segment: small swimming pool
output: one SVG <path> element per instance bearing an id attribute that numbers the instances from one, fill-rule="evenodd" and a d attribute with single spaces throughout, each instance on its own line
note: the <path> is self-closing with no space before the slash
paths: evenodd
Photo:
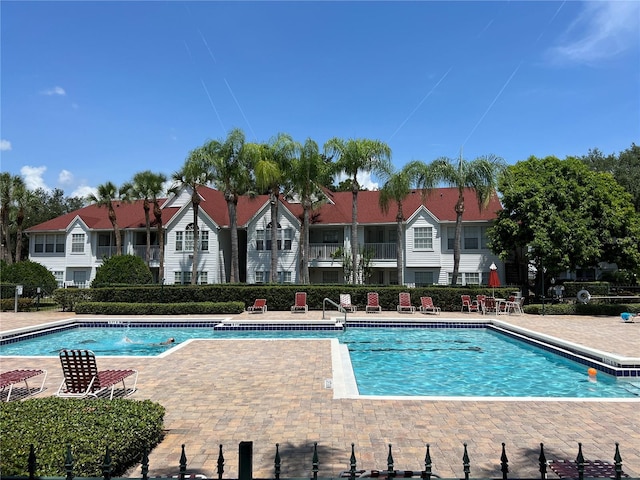
<path id="1" fill-rule="evenodd" d="M 639 398 L 640 389 L 635 381 L 619 380 L 603 372 L 598 373 L 596 382 L 590 381 L 586 366 L 489 328 L 349 328 L 343 330 L 217 330 L 208 326 L 198 328 L 160 327 L 151 328 L 118 325 L 115 328 L 71 327 L 58 332 L 0 346 L 0 355 L 28 355 L 57 356 L 59 350 L 66 348 L 85 348 L 103 356 L 115 355 L 156 356 L 191 339 L 212 339 L 337 338 L 341 344 L 347 345 L 359 394 L 379 396 L 545 397 L 601 398 Z M 159 345 L 170 337 L 176 338 L 176 343 L 171 345 Z"/>

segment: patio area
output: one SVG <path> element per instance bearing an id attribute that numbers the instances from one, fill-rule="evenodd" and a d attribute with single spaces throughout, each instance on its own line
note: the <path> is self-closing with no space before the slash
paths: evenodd
<path id="1" fill-rule="evenodd" d="M 150 399 L 165 406 L 166 439 L 150 453 L 150 477 L 177 473 L 181 445 L 185 443 L 189 472 L 214 478 L 220 443 L 224 446 L 225 478 L 238 477 L 238 442 L 253 441 L 253 473 L 256 478 L 272 478 L 276 442 L 280 444 L 283 477 L 311 476 L 312 446 L 317 441 L 321 477 L 334 476 L 348 469 L 352 442 L 355 446 L 358 469 L 387 469 L 388 444 L 392 444 L 396 470 L 423 470 L 426 446 L 429 442 L 434 474 L 449 478 L 462 476 L 463 442 L 468 444 L 472 478 L 500 476 L 501 442 L 506 443 L 510 474 L 515 477 L 538 477 L 539 443 L 544 442 L 547 460 L 575 460 L 581 441 L 585 459 L 613 462 L 615 442 L 619 442 L 625 474 L 640 477 L 640 400 L 605 401 L 546 400 L 542 401 L 418 400 L 333 399 L 333 391 L 324 385 L 333 375 L 329 340 L 197 340 L 163 358 L 112 357 L 99 360 L 103 368 L 134 368 L 139 370 L 138 390 L 131 398 Z M 502 321 L 593 348 L 627 357 L 640 357 L 640 323 L 623 323 L 619 317 L 543 316 L 500 316 Z M 58 358 L 1 358 L 2 371 L 18 368 L 43 368 L 49 371 L 42 397 L 54 394 L 63 378 Z M 65 312 L 1 313 L 1 331 L 75 317 Z M 285 319 L 320 320 L 322 311 L 304 313 L 274 312 L 230 316 L 234 322 Z M 430 319 L 483 318 L 475 314 L 445 312 Z M 368 317 L 398 318 L 397 312 L 385 312 Z M 362 311 L 348 316 L 366 316 Z M 139 468 L 129 474 L 139 476 Z"/>

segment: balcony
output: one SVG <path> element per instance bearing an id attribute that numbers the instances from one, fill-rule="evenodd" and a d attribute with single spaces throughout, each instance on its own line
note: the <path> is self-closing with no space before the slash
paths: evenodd
<path id="1" fill-rule="evenodd" d="M 99 260 L 106 259 L 110 258 L 116 254 L 116 247 L 114 246 L 98 246 L 96 250 L 96 258 Z"/>
<path id="2" fill-rule="evenodd" d="M 330 243 L 311 243 L 310 245 L 309 256 L 310 260 L 326 261 L 341 260 L 337 258 L 333 258 L 334 253 L 342 248 L 344 244 Z"/>
<path id="3" fill-rule="evenodd" d="M 159 245 L 151 245 L 150 250 L 150 261 L 159 261 L 160 255 Z M 134 254 L 140 257 L 146 261 L 146 245 L 141 246 L 139 245 L 134 245 Z"/>
<path id="4" fill-rule="evenodd" d="M 396 243 L 365 243 L 363 248 L 370 250 L 372 254 L 371 260 L 393 260 L 397 259 Z"/>

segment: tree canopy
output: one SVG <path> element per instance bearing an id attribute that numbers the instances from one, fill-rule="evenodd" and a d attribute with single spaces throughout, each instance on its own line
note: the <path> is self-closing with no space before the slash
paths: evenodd
<path id="1" fill-rule="evenodd" d="M 499 189 L 504 207 L 489 233 L 491 249 L 503 259 L 507 259 L 516 252 L 522 252 L 524 259 L 546 269 L 549 274 L 554 275 L 569 269 L 591 266 L 603 261 L 616 263 L 619 268 L 636 269 L 640 263 L 640 222 L 632 203 L 630 194 L 616 182 L 611 174 L 591 171 L 583 162 L 575 158 L 559 159 L 552 156 L 541 159 L 532 156 L 527 160 L 508 167 L 499 180 Z"/>

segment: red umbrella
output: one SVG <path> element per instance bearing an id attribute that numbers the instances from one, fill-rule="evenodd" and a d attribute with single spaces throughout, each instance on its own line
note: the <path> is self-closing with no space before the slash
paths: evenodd
<path id="1" fill-rule="evenodd" d="M 489 276 L 488 285 L 493 289 L 493 295 L 495 298 L 495 288 L 500 286 L 500 281 L 495 263 L 492 263 L 490 267 L 490 272 Z"/>

